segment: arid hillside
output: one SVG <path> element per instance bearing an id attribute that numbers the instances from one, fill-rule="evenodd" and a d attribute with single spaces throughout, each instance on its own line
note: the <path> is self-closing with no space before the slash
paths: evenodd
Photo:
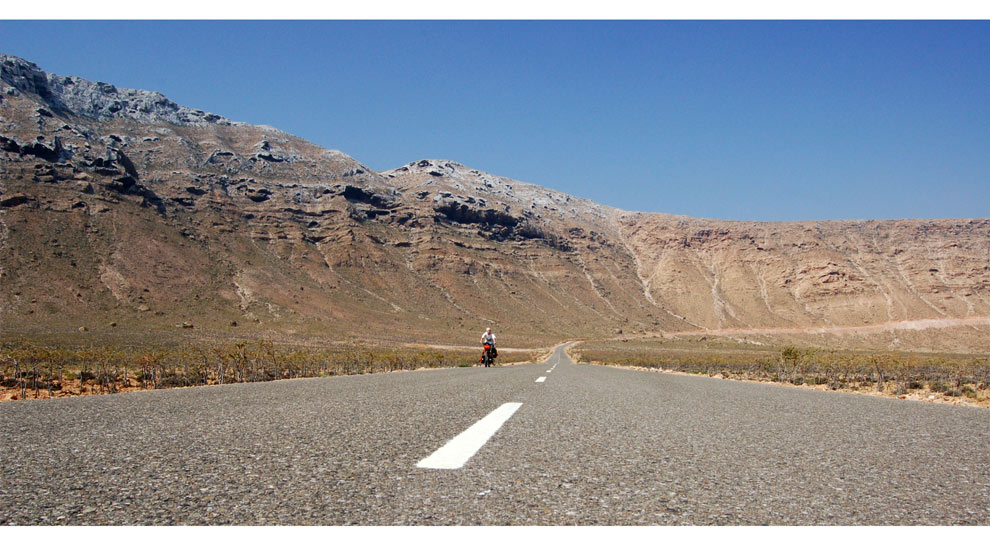
<path id="1" fill-rule="evenodd" d="M 860 340 L 870 337 L 869 345 L 886 348 L 990 351 L 986 326 L 990 310 L 990 219 L 765 223 L 716 221 L 649 214 L 624 214 L 619 221 L 622 238 L 637 257 L 637 272 L 643 284 L 644 296 L 710 335 L 709 329 L 740 337 L 801 335 L 798 331 L 836 337 L 838 345 L 866 347 Z M 943 340 L 929 338 L 936 329 Z"/>
<path id="2" fill-rule="evenodd" d="M 471 344 L 486 325 L 493 325 L 507 342 L 520 346 L 549 345 L 562 338 L 665 334 L 677 331 L 854 326 L 910 320 L 940 320 L 990 315 L 990 219 L 783 223 L 743 223 L 626 212 L 544 188 L 482 172 L 450 160 L 422 159 L 389 171 L 376 172 L 340 151 L 327 150 L 270 127 L 249 125 L 177 105 L 160 94 L 49 74 L 23 59 L 0 55 L 0 314 L 3 336 L 56 334 L 85 343 L 106 333 L 137 342 L 190 337 L 252 338 L 262 333 L 297 342 L 360 339 L 372 341 Z M 945 340 L 937 349 L 987 351 L 990 327 L 967 324 L 937 329 Z M 894 333 L 879 340 L 884 348 L 932 350 L 932 342 Z"/>

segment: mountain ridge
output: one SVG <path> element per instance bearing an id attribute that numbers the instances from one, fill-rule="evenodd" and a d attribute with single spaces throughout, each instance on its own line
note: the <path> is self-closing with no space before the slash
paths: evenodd
<path id="1" fill-rule="evenodd" d="M 474 329 L 493 323 L 516 343 L 534 345 L 564 337 L 791 326 L 854 325 L 909 319 L 959 318 L 990 313 L 990 219 L 970 219 L 767 222 L 718 220 L 622 210 L 540 186 L 483 172 L 449 159 L 422 159 L 378 173 L 342 151 L 326 149 L 271 127 L 241 123 L 172 103 L 164 95 L 48 74 L 29 62 L 1 54 L 0 122 L 2 231 L 0 235 L 0 309 L 6 333 L 60 331 L 67 334 L 108 321 L 152 336 L 177 334 L 175 323 L 191 322 L 196 328 L 180 334 L 253 335 L 272 332 L 294 339 L 321 337 L 449 340 L 474 336 Z M 936 342 L 902 330 L 880 340 L 884 345 L 907 349 L 988 349 L 986 326 L 969 335 L 951 334 Z"/>

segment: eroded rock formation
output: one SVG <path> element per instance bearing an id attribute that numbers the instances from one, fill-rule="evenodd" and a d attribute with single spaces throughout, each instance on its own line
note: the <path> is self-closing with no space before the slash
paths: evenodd
<path id="1" fill-rule="evenodd" d="M 49 74 L 19 58 L 0 55 L 0 207 L 0 303 L 5 332 L 73 330 L 112 320 L 123 324 L 117 330 L 158 331 L 189 321 L 198 333 L 227 333 L 233 321 L 240 335 L 272 330 L 300 338 L 347 337 L 470 341 L 488 323 L 531 346 L 563 337 L 705 329 L 858 325 L 893 321 L 990 315 L 990 219 L 777 223 L 730 222 L 622 211 L 541 187 L 485 173 L 449 160 L 424 159 L 380 173 L 339 151 L 327 150 L 273 128 L 233 122 L 216 115 L 176 105 L 160 94 Z M 972 327 L 968 350 L 986 344 L 987 328 Z"/>

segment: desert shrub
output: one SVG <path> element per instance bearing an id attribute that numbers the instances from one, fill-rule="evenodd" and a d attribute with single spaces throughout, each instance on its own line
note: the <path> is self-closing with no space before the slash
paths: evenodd
<path id="1" fill-rule="evenodd" d="M 143 389 L 274 380 L 287 378 L 326 376 L 431 368 L 472 366 L 479 359 L 475 350 L 453 351 L 337 347 L 320 349 L 281 346 L 267 340 L 206 344 L 169 348 L 160 347 L 126 348 L 111 346 L 70 349 L 39 346 L 19 341 L 0 342 L 0 388 L 17 390 L 18 398 L 40 397 L 63 389 L 65 380 L 79 379 L 79 387 L 108 394 L 135 383 Z M 577 362 L 659 368 L 711 376 L 778 381 L 785 383 L 825 385 L 832 389 L 874 388 L 899 394 L 929 386 L 935 392 L 955 391 L 970 398 L 979 398 L 990 380 L 990 359 L 942 358 L 815 350 L 788 346 L 778 350 L 767 348 L 738 351 L 698 352 L 666 344 L 660 349 L 649 346 L 589 341 L 573 353 Z M 529 357 L 502 352 L 497 362 L 503 364 Z"/>
<path id="2" fill-rule="evenodd" d="M 806 349 L 788 346 L 775 351 L 740 350 L 735 353 L 713 355 L 660 343 L 645 347 L 605 342 L 587 342 L 575 351 L 577 362 L 628 365 L 674 370 L 682 372 L 712 375 L 720 373 L 726 377 L 775 381 L 784 383 L 825 385 L 834 390 L 847 389 L 853 390 L 870 389 L 899 394 L 928 387 L 939 393 L 954 389 L 966 396 L 970 387 L 978 399 L 990 380 L 990 360 L 983 358 L 968 359 L 963 357 L 948 358 L 886 353 L 866 353 L 846 351 Z"/>
<path id="3" fill-rule="evenodd" d="M 173 372 L 169 372 L 160 376 L 158 382 L 158 386 L 164 388 L 182 387 L 188 385 L 188 382 L 186 378 L 180 374 Z"/>
<path id="4" fill-rule="evenodd" d="M 878 391 L 881 391 L 892 370 L 893 365 L 890 357 L 884 354 L 874 354 L 869 356 L 869 363 L 873 370 L 873 374 L 869 379 L 868 383 L 876 382 Z"/>
<path id="5" fill-rule="evenodd" d="M 777 367 L 777 372 L 775 381 L 781 382 L 786 381 L 793 381 L 796 377 L 801 368 L 804 357 L 804 352 L 796 347 L 790 346 L 782 348 Z"/>
<path id="6" fill-rule="evenodd" d="M 990 359 L 975 359 L 972 366 L 974 373 L 974 379 L 977 383 L 976 389 L 984 389 L 990 386 Z"/>
<path id="7" fill-rule="evenodd" d="M 50 398 L 54 391 L 61 388 L 61 379 L 64 369 L 61 359 L 64 355 L 63 351 L 33 344 L 29 342 L 5 342 L 0 345 L 0 384 L 6 389 L 15 389 L 20 393 L 16 396 L 21 399 L 28 398 L 29 393 L 33 393 L 33 398 L 41 398 L 43 389 Z"/>

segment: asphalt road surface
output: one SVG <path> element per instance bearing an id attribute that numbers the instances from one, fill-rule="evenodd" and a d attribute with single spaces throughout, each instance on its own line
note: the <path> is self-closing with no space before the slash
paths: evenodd
<path id="1" fill-rule="evenodd" d="M 545 363 L 508 367 L 464 368 L 219 386 L 0 404 L 0 524 L 294 524 L 346 525 L 493 524 L 502 525 L 827 524 L 990 524 L 990 410 L 574 364 L 559 350 Z M 464 457 L 461 468 L 422 468 L 416 465 L 445 456 Z"/>

